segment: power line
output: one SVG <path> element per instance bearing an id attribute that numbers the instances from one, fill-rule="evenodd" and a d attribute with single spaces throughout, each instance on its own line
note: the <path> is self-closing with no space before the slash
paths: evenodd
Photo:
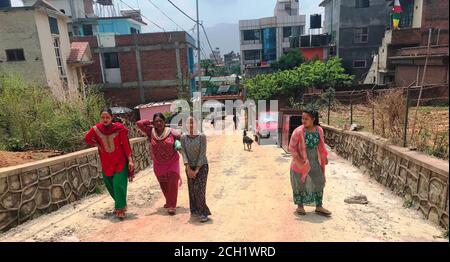
<path id="1" fill-rule="evenodd" d="M 159 26 L 159 25 L 148 18 L 142 14 L 140 14 L 141 16 L 157 27 L 165 32 L 166 31 L 163 27 Z M 138 12 L 139 11 L 135 9 L 122 0 L 118 0 L 127 6 L 129 8 L 134 11 Z"/>
<path id="2" fill-rule="evenodd" d="M 205 35 L 206 38 L 211 51 L 214 57 L 216 64 L 220 64 L 219 63 L 217 59 L 216 54 L 214 52 L 209 39 L 205 29 L 202 23 L 201 26 Z"/>
<path id="3" fill-rule="evenodd" d="M 184 31 L 187 32 L 187 30 L 186 30 L 178 24 L 170 17 L 164 12 L 155 4 L 154 3 L 152 0 L 147 0 L 157 9 L 165 16 L 171 21 L 178 27 Z"/>
<path id="4" fill-rule="evenodd" d="M 196 23 L 198 22 L 182 10 L 175 4 L 170 0 L 167 1 L 179 11 L 182 13 L 188 18 L 194 22 Z"/>

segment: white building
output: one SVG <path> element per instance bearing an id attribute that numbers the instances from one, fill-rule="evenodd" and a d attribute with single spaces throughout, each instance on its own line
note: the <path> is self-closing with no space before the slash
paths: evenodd
<path id="1" fill-rule="evenodd" d="M 241 65 L 243 69 L 250 67 L 266 67 L 272 62 L 278 60 L 280 56 L 288 51 L 291 47 L 291 38 L 300 36 L 304 33 L 306 19 L 305 15 L 299 15 L 299 4 L 298 0 L 277 0 L 274 12 L 274 16 L 264 18 L 248 20 L 239 20 L 240 33 Z"/>
<path id="2" fill-rule="evenodd" d="M 224 64 L 223 57 L 222 58 L 220 50 L 217 46 L 216 49 L 208 56 L 210 56 L 210 60 L 217 66 L 220 66 Z"/>
<path id="3" fill-rule="evenodd" d="M 86 45 L 75 45 L 71 48 L 67 24 L 68 17 L 56 8 L 44 0 L 39 0 L 32 6 L 0 8 L 0 71 L 15 73 L 20 75 L 26 80 L 41 85 L 50 87 L 54 95 L 59 99 L 63 100 L 79 93 L 82 76 L 81 67 L 90 63 L 90 54 Z"/>

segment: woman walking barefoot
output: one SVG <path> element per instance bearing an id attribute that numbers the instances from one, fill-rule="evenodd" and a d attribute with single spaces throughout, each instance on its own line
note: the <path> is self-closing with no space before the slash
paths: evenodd
<path id="1" fill-rule="evenodd" d="M 291 183 L 293 191 L 294 202 L 298 206 L 296 212 L 300 215 L 306 215 L 304 205 L 315 205 L 317 214 L 326 216 L 330 216 L 331 212 L 322 207 L 323 193 L 326 180 L 325 175 L 325 165 L 328 164 L 327 153 L 324 141 L 323 129 L 319 126 L 319 116 L 317 112 L 313 111 L 304 111 L 302 115 L 302 125 L 294 130 L 289 145 L 289 150 L 292 155 L 291 168 Z"/>
<path id="2" fill-rule="evenodd" d="M 179 155 L 175 148 L 176 141 L 181 137 L 170 128 L 166 126 L 166 119 L 163 114 L 158 113 L 153 116 L 153 123 L 148 120 L 141 120 L 136 123 L 137 127 L 147 135 L 150 141 L 154 172 L 157 178 L 166 201 L 164 207 L 171 216 L 176 214 L 177 197 L 178 193 L 178 184 L 180 180 L 180 174 Z"/>
<path id="3" fill-rule="evenodd" d="M 132 153 L 128 138 L 128 130 L 120 123 L 112 123 L 113 115 L 109 108 L 102 109 L 100 122 L 91 128 L 85 136 L 86 143 L 97 146 L 102 168 L 102 172 L 103 180 L 107 189 L 115 203 L 115 216 L 121 219 L 125 218 L 125 214 L 127 207 L 126 197 L 128 181 L 132 182 L 134 175 L 134 163 L 132 159 Z"/>
<path id="4" fill-rule="evenodd" d="M 190 209 L 191 215 L 198 216 L 202 223 L 206 222 L 210 219 L 208 217 L 211 213 L 206 203 L 206 191 L 207 179 L 209 168 L 206 153 L 207 143 L 206 136 L 198 131 L 195 125 L 196 122 L 192 116 L 187 119 L 188 128 L 187 126 L 188 134 L 182 135 L 181 140 L 182 149 L 181 151 L 185 166 L 188 183 Z"/>

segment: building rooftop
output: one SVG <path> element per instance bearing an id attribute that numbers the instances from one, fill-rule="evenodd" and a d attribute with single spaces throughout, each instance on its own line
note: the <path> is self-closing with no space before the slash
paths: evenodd
<path id="1" fill-rule="evenodd" d="M 83 62 L 82 59 L 87 50 L 89 50 L 89 46 L 88 42 L 72 42 L 70 48 L 70 54 L 67 62 L 70 63 L 81 63 Z"/>
<path id="2" fill-rule="evenodd" d="M 31 6 L 26 6 L 10 7 L 6 7 L 0 8 L 0 11 L 5 12 L 6 12 L 25 10 L 44 9 L 50 11 L 53 15 L 57 15 L 61 17 L 68 18 L 65 14 L 60 11 L 55 7 L 48 2 L 44 0 L 38 0 Z"/>

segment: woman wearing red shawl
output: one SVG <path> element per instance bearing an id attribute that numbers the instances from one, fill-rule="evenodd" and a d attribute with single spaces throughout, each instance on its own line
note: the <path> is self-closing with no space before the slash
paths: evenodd
<path id="1" fill-rule="evenodd" d="M 163 114 L 158 113 L 153 116 L 153 122 L 146 120 L 141 120 L 136 123 L 137 127 L 149 137 L 151 148 L 151 157 L 153 161 L 153 167 L 155 175 L 157 178 L 166 201 L 165 207 L 170 215 L 175 215 L 177 202 L 178 188 L 179 180 L 181 183 L 180 172 L 179 155 L 175 147 L 176 140 L 180 140 L 180 135 L 176 133 L 170 128 L 165 126 L 166 120 Z"/>
<path id="2" fill-rule="evenodd" d="M 128 180 L 131 182 L 134 176 L 134 163 L 132 159 L 132 153 L 128 138 L 128 130 L 120 123 L 112 123 L 113 116 L 110 109 L 106 108 L 101 111 L 101 121 L 89 130 L 85 137 L 85 141 L 90 145 L 97 145 L 102 169 L 103 180 L 108 191 L 115 202 L 115 216 L 121 219 L 125 218 L 125 212 L 127 208 L 126 197 Z"/>
<path id="3" fill-rule="evenodd" d="M 300 215 L 306 215 L 304 205 L 312 205 L 316 206 L 315 213 L 329 217 L 332 213 L 322 206 L 323 194 L 326 179 L 325 176 L 325 167 L 328 163 L 327 155 L 328 155 L 325 145 L 323 129 L 319 126 L 319 114 L 315 111 L 304 111 L 302 115 L 302 125 L 294 130 L 289 145 L 289 150 L 292 156 L 291 165 L 291 181 L 294 203 L 298 206 L 296 212 Z"/>

